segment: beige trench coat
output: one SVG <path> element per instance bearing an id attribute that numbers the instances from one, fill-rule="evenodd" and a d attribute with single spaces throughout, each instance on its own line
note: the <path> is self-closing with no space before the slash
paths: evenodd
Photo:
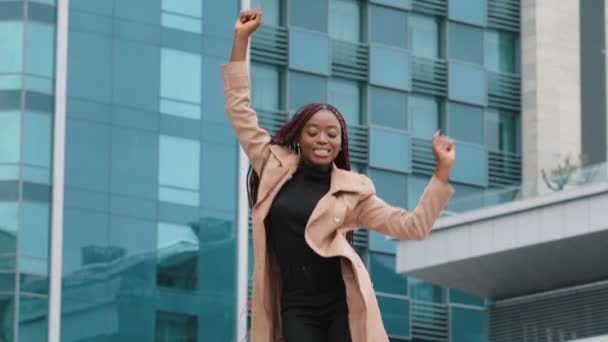
<path id="1" fill-rule="evenodd" d="M 337 168 L 334 163 L 331 172 L 330 190 L 317 204 L 305 228 L 305 240 L 316 253 L 325 257 L 342 256 L 341 267 L 346 289 L 350 328 L 353 342 L 371 342 L 388 341 L 369 274 L 358 255 L 345 238 L 346 232 L 364 227 L 398 239 L 422 239 L 427 235 L 440 212 L 453 192 L 453 188 L 448 184 L 435 178 L 431 179 L 415 210 L 408 214 L 404 209 L 392 207 L 377 197 L 372 182 L 365 176 Z M 271 145 L 269 133 L 259 127 L 255 111 L 250 106 L 250 94 L 248 69 L 246 62 L 232 62 L 222 66 L 222 74 L 226 112 L 240 143 L 260 178 L 257 202 L 252 210 L 254 259 L 251 329 L 251 342 L 281 342 L 281 326 L 279 305 L 280 275 L 276 262 L 267 255 L 264 220 L 278 191 L 296 170 L 300 159 L 292 150 L 276 145 Z"/>

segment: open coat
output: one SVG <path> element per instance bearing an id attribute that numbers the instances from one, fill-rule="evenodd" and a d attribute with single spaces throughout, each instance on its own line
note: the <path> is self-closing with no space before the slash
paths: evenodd
<path id="1" fill-rule="evenodd" d="M 346 290 L 350 328 L 353 342 L 387 342 L 388 338 L 383 325 L 378 305 L 369 275 L 361 259 L 346 239 L 346 232 L 364 227 L 398 239 L 424 239 L 454 190 L 450 185 L 433 177 L 421 197 L 417 208 L 409 213 L 403 209 L 390 206 L 376 196 L 374 186 L 368 177 L 338 168 L 333 164 L 331 171 L 330 191 L 319 200 L 305 228 L 305 240 L 314 251 L 324 257 L 341 256 L 341 268 Z M 282 340 L 279 302 L 281 285 L 280 271 L 275 259 L 267 254 L 266 238 L 264 222 L 274 198 L 283 185 L 296 171 L 300 157 L 288 148 L 271 144 L 269 134 L 259 127 L 256 113 L 250 106 L 249 74 L 246 62 L 233 62 L 221 66 L 224 91 L 226 112 L 239 141 L 260 179 L 257 201 L 252 209 L 254 259 L 251 328 L 251 342 L 277 342 Z M 400 148 L 391 146 L 386 148 Z"/>

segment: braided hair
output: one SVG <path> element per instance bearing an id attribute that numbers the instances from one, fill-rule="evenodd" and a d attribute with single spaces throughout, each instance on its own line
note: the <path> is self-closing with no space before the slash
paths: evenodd
<path id="1" fill-rule="evenodd" d="M 322 110 L 327 110 L 333 113 L 338 120 L 341 128 L 341 149 L 334 161 L 338 168 L 350 171 L 349 150 L 347 130 L 347 126 L 343 116 L 337 108 L 329 104 L 311 103 L 299 109 L 289 122 L 282 126 L 274 135 L 271 139 L 270 144 L 284 146 L 298 152 L 297 143 L 299 137 L 304 126 L 313 115 Z M 248 172 L 248 185 L 247 183 L 249 205 L 252 209 L 257 200 L 258 190 L 260 180 L 259 176 L 250 165 Z M 349 231 L 346 238 L 352 246 L 353 240 L 353 232 Z"/>

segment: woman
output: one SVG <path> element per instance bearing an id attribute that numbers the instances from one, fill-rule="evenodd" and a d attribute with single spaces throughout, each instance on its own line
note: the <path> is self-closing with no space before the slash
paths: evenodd
<path id="1" fill-rule="evenodd" d="M 448 183 L 448 176 L 455 157 L 455 148 L 451 140 L 436 133 L 433 137 L 432 148 L 438 167 L 413 213 L 390 206 L 376 196 L 373 184 L 366 176 L 350 172 L 348 142 L 344 120 L 339 111 L 331 105 L 311 104 L 305 106 L 272 137 L 258 126 L 256 114 L 249 104 L 249 76 L 245 60 L 249 37 L 261 23 L 262 14 L 260 8 L 241 12 L 235 24 L 235 33 L 230 62 L 222 66 L 226 111 L 232 126 L 252 166 L 248 187 L 253 220 L 254 263 L 251 340 L 255 342 L 342 341 L 388 341 L 369 275 L 351 244 L 353 231 L 362 226 L 398 239 L 423 239 L 427 234 L 454 190 Z"/>

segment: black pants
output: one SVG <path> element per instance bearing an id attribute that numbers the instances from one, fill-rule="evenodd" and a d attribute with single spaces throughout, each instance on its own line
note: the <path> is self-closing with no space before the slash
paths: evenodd
<path id="1" fill-rule="evenodd" d="M 307 308 L 291 307 L 282 311 L 282 320 L 283 336 L 284 342 L 351 342 L 348 318 L 348 309 L 345 301 L 341 301 L 320 309 L 318 308 Z"/>

